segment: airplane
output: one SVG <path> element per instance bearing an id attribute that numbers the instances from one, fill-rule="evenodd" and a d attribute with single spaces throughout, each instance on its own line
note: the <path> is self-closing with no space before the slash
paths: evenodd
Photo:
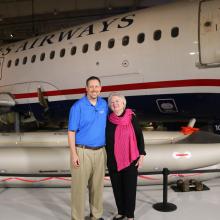
<path id="1" fill-rule="evenodd" d="M 159 121 L 174 120 L 185 120 L 194 117 L 199 121 L 218 122 L 219 118 L 220 55 L 218 42 L 219 32 L 219 14 L 220 2 L 216 0 L 203 1 L 195 0 L 190 0 L 171 3 L 111 17 L 51 33 L 3 46 L 0 49 L 0 99 L 1 113 L 15 112 L 23 116 L 23 120 L 29 121 L 33 119 L 39 122 L 66 122 L 69 110 L 74 101 L 82 97 L 85 92 L 85 80 L 92 75 L 100 77 L 102 84 L 102 96 L 107 97 L 112 91 L 119 91 L 126 96 L 129 107 L 144 115 L 147 119 Z M 58 171 L 64 174 L 69 172 L 68 147 L 64 146 L 58 147 L 24 146 L 18 141 L 17 146 L 3 146 L 0 150 L 1 173 L 7 172 L 24 173 L 33 173 Z M 204 168 L 210 166 L 219 166 L 219 144 L 182 144 L 165 144 L 155 143 L 150 149 L 150 160 L 146 159 L 144 170 L 149 171 L 161 169 L 166 165 L 171 169 L 185 169 Z M 25 138 L 27 136 L 9 136 L 12 140 Z M 165 160 L 158 160 L 161 154 L 166 155 Z M 207 158 L 207 149 L 210 154 Z M 165 137 L 166 141 L 171 139 Z"/>
<path id="2" fill-rule="evenodd" d="M 193 0 L 187 0 L 161 5 L 107 18 L 51 33 L 38 36 L 0 47 L 0 108 L 1 114 L 9 112 L 17 112 L 26 121 L 34 119 L 39 122 L 67 122 L 69 110 L 74 101 L 82 97 L 85 92 L 85 80 L 92 75 L 100 77 L 102 84 L 102 96 L 107 97 L 112 91 L 119 91 L 126 96 L 128 106 L 136 111 L 145 118 L 151 121 L 187 120 L 192 117 L 196 118 L 197 122 L 204 121 L 208 124 L 214 121 L 216 130 L 220 131 L 219 121 L 220 97 L 219 91 L 220 81 L 220 56 L 219 39 L 220 31 L 219 14 L 220 2 L 216 0 L 205 1 Z"/>

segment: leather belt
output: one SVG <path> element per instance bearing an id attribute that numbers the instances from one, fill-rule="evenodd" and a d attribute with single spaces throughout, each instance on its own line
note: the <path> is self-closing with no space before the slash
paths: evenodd
<path id="1" fill-rule="evenodd" d="M 97 147 L 93 146 L 95 147 L 84 145 L 77 144 L 74 146 L 81 148 L 93 150 L 97 150 L 103 148 L 104 146 L 105 145 L 99 146 L 95 146 Z"/>

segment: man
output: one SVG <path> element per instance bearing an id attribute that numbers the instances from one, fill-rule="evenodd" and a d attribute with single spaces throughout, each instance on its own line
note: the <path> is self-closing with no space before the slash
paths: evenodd
<path id="1" fill-rule="evenodd" d="M 101 83 L 99 77 L 92 76 L 86 80 L 86 90 L 87 94 L 73 105 L 70 111 L 68 133 L 68 139 L 70 147 L 71 157 L 71 164 L 72 186 L 71 190 L 72 204 L 72 220 L 84 220 L 85 198 L 85 194 L 88 186 L 89 194 L 89 199 L 91 218 L 95 220 L 98 219 L 102 220 L 103 206 L 102 196 L 103 194 L 103 184 L 104 180 L 106 156 L 104 147 L 105 143 L 105 135 L 106 119 L 108 111 L 108 107 L 106 101 L 99 96 L 101 89 Z"/>

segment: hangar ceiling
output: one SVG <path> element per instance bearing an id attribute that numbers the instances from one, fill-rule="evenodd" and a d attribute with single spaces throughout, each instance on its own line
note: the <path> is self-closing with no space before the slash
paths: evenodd
<path id="1" fill-rule="evenodd" d="M 13 42 L 56 30 L 57 30 L 100 18 L 107 17 L 116 14 L 152 6 L 152 5 L 170 2 L 175 0 L 0 0 L 0 44 Z"/>

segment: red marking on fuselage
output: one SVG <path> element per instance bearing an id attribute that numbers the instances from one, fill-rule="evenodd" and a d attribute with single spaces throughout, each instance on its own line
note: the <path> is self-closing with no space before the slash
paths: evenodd
<path id="1" fill-rule="evenodd" d="M 180 153 L 178 154 L 176 154 L 176 156 L 181 157 L 189 156 L 189 154 L 183 153 L 182 154 Z"/>
<path id="2" fill-rule="evenodd" d="M 103 86 L 102 88 L 102 92 L 122 91 L 123 90 L 137 90 L 146 89 L 167 88 L 183 87 L 204 86 L 220 87 L 220 79 L 189 79 L 187 80 L 177 80 L 169 81 L 149 82 L 141 83 L 123 84 L 117 85 Z M 77 88 L 75 89 L 69 89 L 61 90 L 47 91 L 43 92 L 44 97 L 45 96 L 54 96 L 67 95 L 82 94 L 86 92 L 85 88 Z M 32 98 L 38 97 L 38 96 L 37 92 L 34 92 L 30 93 L 26 93 L 14 94 L 15 99 Z"/>

